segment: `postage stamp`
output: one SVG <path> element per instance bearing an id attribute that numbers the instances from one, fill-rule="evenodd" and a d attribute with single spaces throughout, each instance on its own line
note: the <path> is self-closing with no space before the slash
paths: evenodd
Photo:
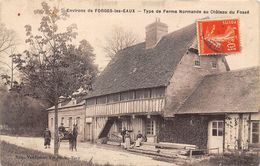
<path id="1" fill-rule="evenodd" d="M 241 51 L 240 44 L 239 24 L 239 20 L 237 19 L 224 19 L 220 20 L 198 20 L 197 23 L 198 46 L 199 54 L 202 55 L 213 55 L 221 53 L 227 54 L 232 53 L 238 53 Z"/>

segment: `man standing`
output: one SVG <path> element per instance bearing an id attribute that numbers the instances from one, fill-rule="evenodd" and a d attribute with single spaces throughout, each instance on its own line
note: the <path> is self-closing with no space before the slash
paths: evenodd
<path id="1" fill-rule="evenodd" d="M 75 145 L 73 132 L 70 128 L 68 132 L 69 145 L 69 149 L 72 151 L 73 151 L 74 145 L 74 143 Z"/>
<path id="2" fill-rule="evenodd" d="M 123 129 L 121 133 L 122 138 L 122 142 L 125 143 L 125 137 L 126 131 L 127 131 L 125 127 L 123 127 Z"/>
<path id="3" fill-rule="evenodd" d="M 73 127 L 73 134 L 74 138 L 73 136 L 74 140 L 73 142 L 75 142 L 73 144 L 76 151 L 77 151 L 77 143 L 78 129 L 77 124 L 74 124 Z"/>
<path id="4" fill-rule="evenodd" d="M 46 130 L 45 129 L 43 136 L 44 134 L 44 142 L 45 150 L 47 147 L 50 148 L 51 137 L 51 133 L 49 129 L 47 127 Z"/>

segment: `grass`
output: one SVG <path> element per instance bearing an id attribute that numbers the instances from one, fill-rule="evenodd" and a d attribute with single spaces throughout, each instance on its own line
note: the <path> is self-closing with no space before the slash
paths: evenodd
<path id="1" fill-rule="evenodd" d="M 40 151 L 28 149 L 11 144 L 7 143 L 4 141 L 0 141 L 0 152 L 1 166 L 111 166 L 110 164 L 102 165 L 93 163 L 92 161 L 82 161 L 75 159 L 63 157 L 59 156 L 56 160 L 52 154 L 44 153 Z M 208 158 L 199 161 L 189 162 L 180 162 L 179 165 L 192 166 L 259 166 L 260 159 L 256 155 L 244 153 L 240 154 L 229 154 L 222 156 L 212 156 Z M 178 164 L 177 160 L 172 163 Z"/>
<path id="2" fill-rule="evenodd" d="M 57 160 L 52 154 L 45 153 L 35 150 L 33 150 L 21 147 L 1 141 L 0 144 L 0 151 L 1 163 L 0 165 L 5 166 L 110 166 L 109 164 L 103 165 L 95 164 L 91 162 L 93 161 L 81 161 L 76 159 L 72 159 L 64 157 L 59 156 Z"/>
<path id="3" fill-rule="evenodd" d="M 187 166 L 260 166 L 260 161 L 259 156 L 258 158 L 256 154 L 250 154 L 246 153 L 238 154 L 233 153 L 231 154 L 226 154 L 223 156 L 213 156 L 207 159 L 202 160 L 202 161 L 190 163 L 184 164 Z"/>

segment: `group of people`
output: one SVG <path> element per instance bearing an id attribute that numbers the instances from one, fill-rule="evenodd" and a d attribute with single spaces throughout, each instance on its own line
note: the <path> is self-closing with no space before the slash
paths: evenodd
<path id="1" fill-rule="evenodd" d="M 123 144 L 125 149 L 128 149 L 132 147 L 131 145 L 131 141 L 130 132 L 132 132 L 132 130 L 126 130 L 126 128 L 124 127 L 121 133 L 122 139 Z M 141 146 L 141 142 L 145 140 L 145 137 L 142 135 L 140 130 L 139 130 L 137 135 L 136 137 L 135 144 L 133 146 L 139 147 Z"/>
<path id="2" fill-rule="evenodd" d="M 74 123 L 72 131 L 70 128 L 68 131 L 67 136 L 66 136 L 69 141 L 69 148 L 72 152 L 75 149 L 77 152 L 77 144 L 78 128 L 76 123 L 75 125 Z M 44 137 L 44 144 L 45 148 L 50 148 L 51 138 L 51 133 L 49 129 L 47 127 L 46 130 L 45 130 L 43 135 Z M 62 139 L 65 137 L 66 130 L 64 126 L 63 127 L 63 123 L 60 124 L 62 125 L 58 128 L 59 142 L 60 144 L 61 140 Z"/>

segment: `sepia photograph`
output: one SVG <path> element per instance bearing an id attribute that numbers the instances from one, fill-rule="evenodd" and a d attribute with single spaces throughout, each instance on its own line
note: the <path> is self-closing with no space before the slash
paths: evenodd
<path id="1" fill-rule="evenodd" d="M 260 166 L 260 2 L 256 0 L 224 0 L 218 1 L 206 0 L 75 0 L 0 0 L 0 166 L 154 166 Z"/>

